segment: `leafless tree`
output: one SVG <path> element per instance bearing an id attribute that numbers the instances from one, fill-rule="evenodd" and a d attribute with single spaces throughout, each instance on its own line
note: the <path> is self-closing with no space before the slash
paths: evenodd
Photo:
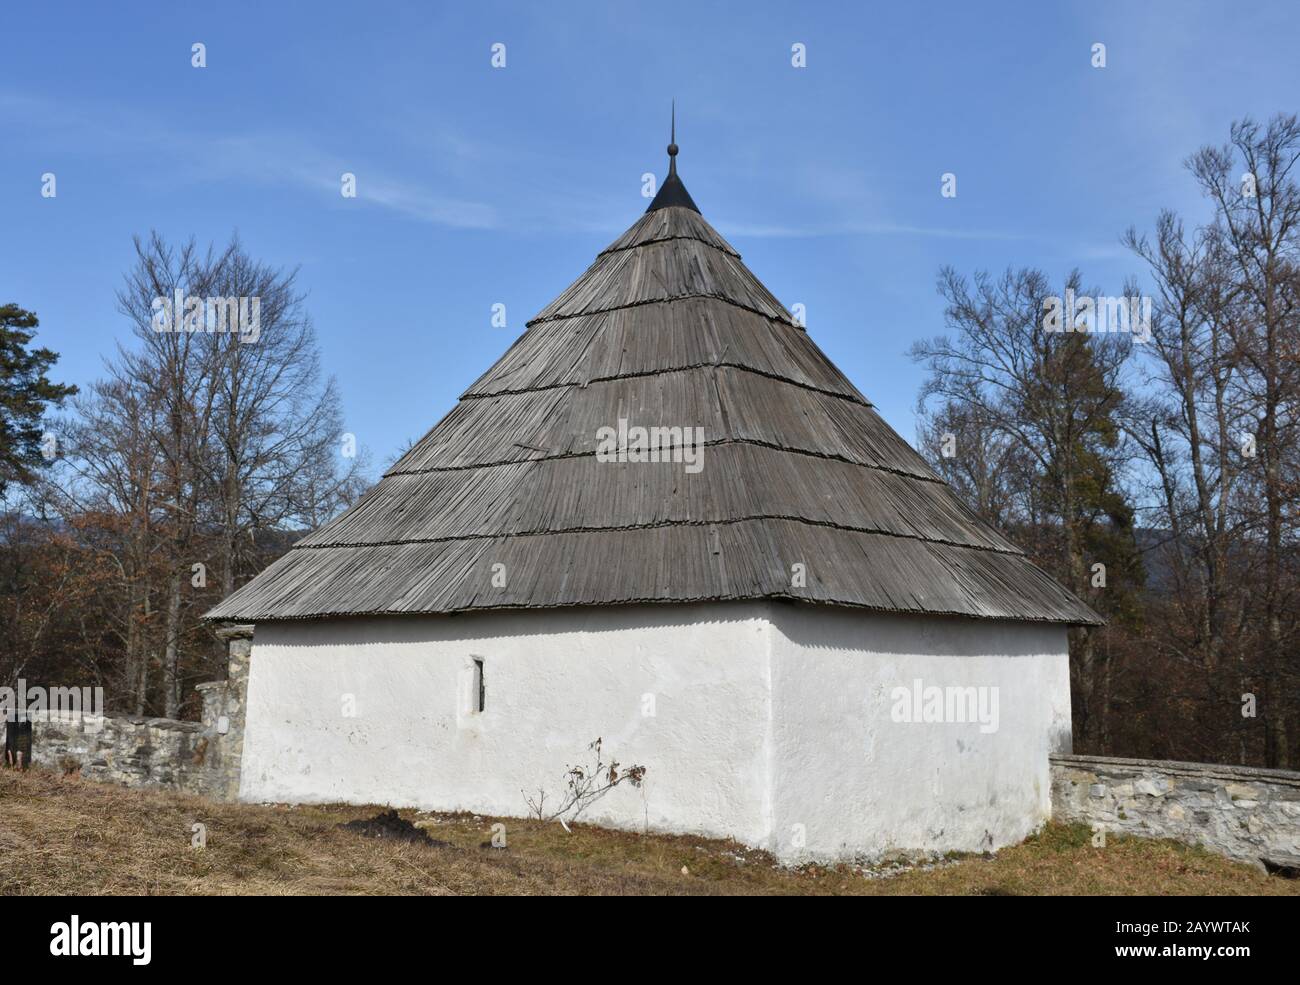
<path id="1" fill-rule="evenodd" d="M 968 501 L 1018 540 L 1032 539 L 1033 552 L 1079 595 L 1098 602 L 1091 578 L 1092 565 L 1100 560 L 1113 570 L 1109 592 L 1130 560 L 1095 556 L 1101 526 L 1130 522 L 1117 479 L 1124 453 L 1117 421 L 1125 399 L 1120 376 L 1132 349 L 1131 335 L 1116 332 L 1096 333 L 1073 330 L 1094 327 L 1079 323 L 1062 325 L 1063 331 L 1049 331 L 1044 321 L 1055 300 L 1071 294 L 1095 298 L 1100 292 L 1085 290 L 1076 271 L 1056 290 L 1040 270 L 1008 270 L 997 278 L 978 272 L 972 283 L 949 267 L 939 274 L 939 292 L 947 303 L 946 318 L 951 334 L 916 343 L 910 354 L 930 371 L 918 400 L 924 427 L 932 439 L 937 429 L 950 431 L 956 439 L 954 454 L 943 456 L 935 446 L 924 449 L 939 470 L 968 488 Z M 1093 631 L 1073 630 L 1071 651 L 1077 722 L 1086 730 L 1102 697 L 1103 677 Z"/>
<path id="2" fill-rule="evenodd" d="M 1263 692 L 1264 762 L 1271 767 L 1289 765 L 1297 678 L 1296 513 L 1300 431 L 1300 194 L 1294 177 L 1300 154 L 1300 126 L 1294 116 L 1277 116 L 1264 127 L 1249 119 L 1233 124 L 1227 145 L 1203 147 L 1186 164 L 1214 210 L 1211 220 L 1191 234 L 1173 213 L 1161 213 L 1151 240 L 1130 230 L 1125 240 L 1147 266 L 1159 294 L 1150 377 L 1154 392 L 1130 427 L 1159 478 L 1164 520 L 1177 546 L 1175 561 L 1189 553 L 1197 559 L 1196 577 L 1184 580 L 1179 596 L 1196 604 L 1187 612 L 1201 632 L 1190 648 L 1220 692 L 1220 718 L 1233 721 L 1242 760 L 1246 760 L 1245 730 L 1233 704 L 1243 690 Z"/>
<path id="3" fill-rule="evenodd" d="M 110 558 L 121 579 L 121 607 L 111 623 L 120 628 L 124 655 L 122 681 L 131 709 L 143 714 L 151 690 L 150 667 L 160 667 L 161 712 L 177 718 L 187 673 L 209 676 L 225 668 L 220 645 L 196 623 L 199 613 L 258 569 L 288 532 L 319 524 L 362 491 L 364 456 L 341 456 L 342 415 L 335 383 L 322 377 L 314 335 L 293 276 L 252 260 L 235 239 L 222 249 L 200 250 L 192 241 L 173 248 L 157 233 L 136 241 L 136 260 L 117 299 L 131 332 L 107 365 L 105 377 L 77 404 L 77 419 L 68 422 L 67 481 L 59 499 L 67 520 L 98 517 L 82 546 Z M 216 299 L 242 299 L 259 304 L 258 332 L 221 322 Z M 202 299 L 194 320 L 159 324 L 159 300 L 177 297 Z M 206 570 L 216 573 L 215 585 L 206 586 Z"/>

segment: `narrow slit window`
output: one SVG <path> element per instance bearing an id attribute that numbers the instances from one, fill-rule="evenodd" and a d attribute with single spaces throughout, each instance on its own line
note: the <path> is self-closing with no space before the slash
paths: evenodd
<path id="1" fill-rule="evenodd" d="M 480 658 L 473 658 L 473 681 L 471 694 L 472 700 L 472 712 L 481 714 L 485 708 L 485 691 L 484 660 Z"/>

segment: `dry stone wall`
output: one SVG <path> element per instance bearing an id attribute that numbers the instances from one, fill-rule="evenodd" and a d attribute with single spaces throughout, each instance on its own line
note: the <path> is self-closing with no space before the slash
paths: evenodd
<path id="1" fill-rule="evenodd" d="M 200 723 L 126 716 L 100 716 L 84 715 L 71 720 L 33 716 L 33 764 L 69 773 L 78 772 L 86 778 L 134 786 L 162 786 L 193 790 L 201 785 L 201 775 L 208 740 Z"/>
<path id="2" fill-rule="evenodd" d="M 81 715 L 69 720 L 46 716 L 33 716 L 31 764 L 132 787 L 157 787 L 177 789 L 218 799 L 236 800 L 238 793 L 252 626 L 238 625 L 217 630 L 228 643 L 229 659 L 227 680 L 198 685 L 203 701 L 201 722 L 108 715 Z"/>
<path id="3" fill-rule="evenodd" d="M 1083 823 L 1108 832 L 1171 839 L 1198 845 L 1238 860 L 1288 869 L 1300 868 L 1300 772 L 1179 762 L 1080 756 L 1058 756 L 1051 759 L 1053 817 L 1058 820 Z"/>

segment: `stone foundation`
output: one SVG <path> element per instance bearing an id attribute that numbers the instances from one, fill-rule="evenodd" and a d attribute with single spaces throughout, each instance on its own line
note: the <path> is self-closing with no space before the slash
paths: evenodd
<path id="1" fill-rule="evenodd" d="M 1051 757 L 1053 818 L 1059 821 L 1086 823 L 1095 830 L 1156 838 L 1168 838 L 1203 847 L 1232 858 L 1272 867 L 1300 868 L 1300 772 L 1151 760 L 1072 756 Z"/>
<path id="2" fill-rule="evenodd" d="M 238 794 L 252 626 L 238 625 L 219 628 L 218 635 L 227 641 L 229 656 L 227 680 L 197 685 L 204 701 L 200 723 L 120 715 L 82 716 L 69 720 L 34 715 L 32 765 L 79 774 L 86 778 L 134 787 L 158 787 L 175 789 L 223 800 L 235 800 Z"/>

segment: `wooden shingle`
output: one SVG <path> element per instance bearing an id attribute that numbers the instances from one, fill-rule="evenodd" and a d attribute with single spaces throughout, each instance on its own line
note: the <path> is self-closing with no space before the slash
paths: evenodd
<path id="1" fill-rule="evenodd" d="M 674 205 L 651 210 L 598 256 L 590 268 L 536 317 L 513 345 L 357 504 L 314 532 L 208 614 L 209 619 L 259 621 L 353 615 L 443 613 L 496 609 L 775 598 L 884 611 L 1077 624 L 1100 623 L 1095 613 L 1027 560 L 1022 552 L 973 514 L 880 416 L 741 261 L 739 254 L 693 209 Z M 702 429 L 701 470 L 676 462 L 598 461 L 598 431 L 622 419 L 630 425 Z M 793 565 L 804 565 L 806 583 L 792 578 Z"/>

